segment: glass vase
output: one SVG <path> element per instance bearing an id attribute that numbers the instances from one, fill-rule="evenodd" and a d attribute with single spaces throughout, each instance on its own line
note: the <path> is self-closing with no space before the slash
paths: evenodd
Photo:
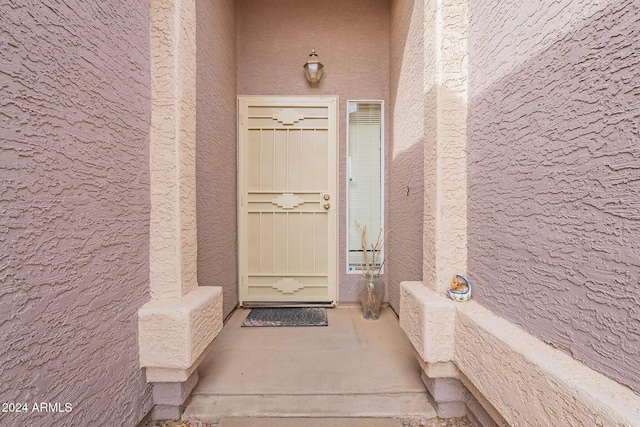
<path id="1" fill-rule="evenodd" d="M 358 293 L 363 309 L 363 315 L 365 319 L 375 320 L 379 318 L 380 310 L 384 296 L 384 281 L 378 276 L 373 276 L 363 275 L 358 282 Z"/>

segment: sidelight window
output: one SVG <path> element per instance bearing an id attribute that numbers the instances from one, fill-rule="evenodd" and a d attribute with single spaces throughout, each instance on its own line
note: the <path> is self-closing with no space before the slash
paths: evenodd
<path id="1" fill-rule="evenodd" d="M 375 243 L 379 233 L 383 229 L 384 219 L 383 204 L 384 186 L 383 163 L 384 159 L 383 142 L 383 101 L 347 101 L 347 108 L 347 266 L 348 272 L 359 273 L 364 262 L 364 253 L 362 248 L 360 231 L 356 225 L 356 221 L 362 226 L 366 225 L 367 229 L 366 235 L 370 253 L 370 243 Z M 381 255 L 380 262 L 385 258 Z"/>

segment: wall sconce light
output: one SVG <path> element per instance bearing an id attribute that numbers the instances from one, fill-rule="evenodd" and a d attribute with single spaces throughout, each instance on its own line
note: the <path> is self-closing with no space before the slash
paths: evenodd
<path id="1" fill-rule="evenodd" d="M 305 72 L 305 76 L 310 83 L 317 83 L 321 78 L 322 74 L 323 64 L 319 60 L 318 56 L 313 48 L 312 51 L 309 55 L 309 59 L 307 61 L 304 65 Z"/>

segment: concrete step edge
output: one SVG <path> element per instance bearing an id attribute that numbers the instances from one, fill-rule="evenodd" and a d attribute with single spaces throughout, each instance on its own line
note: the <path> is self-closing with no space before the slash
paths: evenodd
<path id="1" fill-rule="evenodd" d="M 296 417 L 285 418 L 279 417 L 261 417 L 257 418 L 247 417 L 227 417 L 220 420 L 218 427 L 402 427 L 402 422 L 396 418 L 341 418 L 325 417 L 320 418 Z"/>
<path id="2" fill-rule="evenodd" d="M 269 418 L 383 418 L 423 418 L 427 419 L 436 417 L 436 413 L 426 394 L 397 395 L 391 396 L 367 395 L 352 396 L 344 395 L 298 396 L 194 396 L 185 411 L 183 419 L 197 419 L 210 422 L 217 422 L 221 419 L 230 417 Z"/>
<path id="3" fill-rule="evenodd" d="M 381 396 L 386 397 L 416 395 L 427 395 L 426 390 L 417 390 L 413 391 L 381 392 L 372 392 L 368 393 L 362 392 L 355 392 L 319 393 L 236 393 L 232 394 L 228 393 L 192 393 L 192 396 L 223 397 L 256 397 L 254 396 L 263 397 L 279 397 L 298 396 L 303 397 L 307 396 L 311 397 L 332 396 L 361 396 L 365 397 L 370 396 Z"/>

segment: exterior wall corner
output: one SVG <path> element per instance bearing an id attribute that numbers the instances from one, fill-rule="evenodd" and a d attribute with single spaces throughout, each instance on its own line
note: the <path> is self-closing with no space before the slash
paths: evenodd
<path id="1" fill-rule="evenodd" d="M 457 274 L 467 274 L 467 182 L 466 177 L 467 153 L 466 149 L 468 56 L 467 49 L 467 0 L 456 0 L 449 2 L 428 2 L 425 11 L 425 86 L 426 102 L 430 103 L 425 116 L 424 182 L 425 194 L 423 240 L 424 247 L 423 262 L 423 279 L 426 285 L 438 292 L 446 292 L 453 277 Z"/>
<path id="2" fill-rule="evenodd" d="M 172 389 L 184 389 L 191 381 L 210 344 L 222 328 L 223 318 L 223 291 L 221 287 L 211 286 L 199 287 L 197 279 L 197 260 L 198 244 L 196 192 L 196 121 L 197 67 L 196 44 L 197 33 L 196 0 L 151 0 L 151 135 L 150 158 L 151 171 L 150 280 L 151 301 L 139 309 L 138 338 L 140 353 L 140 366 L 146 368 L 147 382 L 163 384 L 175 383 Z M 161 399 L 156 401 L 153 416 L 179 413 L 183 407 L 176 401 L 185 396 L 179 395 L 169 404 Z"/>

